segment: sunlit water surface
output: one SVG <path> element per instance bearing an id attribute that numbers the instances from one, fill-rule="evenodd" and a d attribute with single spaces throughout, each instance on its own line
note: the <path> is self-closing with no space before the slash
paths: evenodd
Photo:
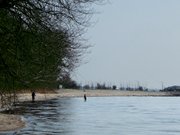
<path id="1" fill-rule="evenodd" d="M 53 100 L 42 102 L 30 103 L 32 102 L 26 102 L 23 106 L 27 106 L 22 108 L 21 109 L 21 114 L 24 118 L 27 123 L 26 127 L 18 131 L 14 132 L 10 132 L 0 133 L 9 135 L 15 134 L 20 135 L 180 135 L 180 97 L 89 97 L 85 103 L 82 98 L 61 98 Z M 20 103 L 19 108 L 23 105 Z"/>

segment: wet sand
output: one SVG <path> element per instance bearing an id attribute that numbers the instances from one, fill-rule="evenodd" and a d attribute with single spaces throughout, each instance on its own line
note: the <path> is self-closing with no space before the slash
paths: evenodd
<path id="1" fill-rule="evenodd" d="M 56 90 L 49 92 L 47 90 L 44 92 L 36 92 L 36 96 L 35 99 L 36 101 L 53 99 L 57 98 L 72 97 L 83 97 L 85 93 L 87 97 L 93 97 L 116 96 L 174 96 L 179 95 L 179 93 L 175 93 L 159 92 L 153 92 L 135 91 L 129 91 L 111 90 L 81 90 L 63 89 L 59 89 L 61 90 Z M 4 114 L 0 114 L 0 131 L 8 131 L 17 130 L 24 127 L 25 125 L 25 121 L 22 120 L 22 117 L 16 115 Z M 31 101 L 32 99 L 31 94 L 30 92 L 26 93 L 28 92 L 24 93 L 18 94 L 18 98 L 20 102 L 27 101 Z"/>
<path id="2" fill-rule="evenodd" d="M 0 131 L 8 131 L 17 130 L 24 127 L 25 125 L 25 121 L 23 121 L 21 116 L 14 115 L 4 114 L 0 114 Z"/>

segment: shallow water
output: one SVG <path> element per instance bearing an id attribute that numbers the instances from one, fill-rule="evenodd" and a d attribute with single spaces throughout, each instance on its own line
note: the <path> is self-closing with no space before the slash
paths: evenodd
<path id="1" fill-rule="evenodd" d="M 27 126 L 19 131 L 2 133 L 0 134 L 35 135 L 180 135 L 180 97 L 89 97 L 85 103 L 82 98 L 59 98 L 59 99 L 42 102 L 30 103 L 32 102 L 26 102 L 26 107 L 22 108 L 20 113 L 24 116 L 25 121 L 27 122 Z M 22 107 L 22 104 L 19 104 L 18 107 Z"/>

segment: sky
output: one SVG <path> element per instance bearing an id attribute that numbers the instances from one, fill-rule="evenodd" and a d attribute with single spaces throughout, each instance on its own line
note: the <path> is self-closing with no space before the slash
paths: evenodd
<path id="1" fill-rule="evenodd" d="M 105 83 L 109 85 L 126 86 L 130 86 L 134 87 L 138 84 L 148 88 L 157 89 L 174 85 L 180 85 L 180 0 L 111 0 L 106 4 L 93 7 L 100 13 L 94 15 L 91 22 L 96 22 L 95 24 L 89 27 L 87 32 L 84 36 L 92 46 L 89 50 L 92 53 L 85 54 L 81 66 L 76 69 L 73 75 L 73 79 L 82 84 L 89 83 Z"/>

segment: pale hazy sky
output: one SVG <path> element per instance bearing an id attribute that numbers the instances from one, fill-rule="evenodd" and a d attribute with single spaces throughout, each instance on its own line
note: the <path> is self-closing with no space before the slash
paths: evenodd
<path id="1" fill-rule="evenodd" d="M 111 3 L 101 6 L 97 6 L 95 9 L 101 13 L 94 15 L 91 21 L 98 21 L 93 27 L 89 27 L 86 37 L 89 43 L 93 45 L 93 47 L 89 49 L 92 53 L 85 55 L 84 62 L 88 61 L 88 64 L 82 64 L 74 73 L 73 78 L 78 82 L 84 83 L 99 82 L 105 82 L 111 84 L 115 84 L 118 86 L 128 84 L 133 86 L 139 82 L 140 84 L 149 88 L 161 88 L 163 83 L 165 87 L 171 85 L 180 85 L 180 0 L 109 0 Z"/>

